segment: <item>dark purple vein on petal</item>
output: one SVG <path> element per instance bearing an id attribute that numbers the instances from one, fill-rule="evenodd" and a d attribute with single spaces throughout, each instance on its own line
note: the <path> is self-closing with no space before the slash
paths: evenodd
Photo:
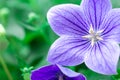
<path id="1" fill-rule="evenodd" d="M 84 26 L 86 30 L 90 30 L 86 27 L 88 27 L 88 25 L 86 21 L 84 20 L 83 19 L 80 14 L 76 11 L 71 7 L 69 7 L 73 10 L 74 10 L 74 11 L 80 18 L 83 23 L 81 23 L 86 25 Z"/>
<path id="2" fill-rule="evenodd" d="M 81 27 L 77 24 L 75 23 L 63 16 L 58 14 L 59 13 L 56 13 L 57 15 L 63 18 L 69 22 L 76 26 L 85 32 L 88 33 L 88 31 L 87 31 Z"/>
<path id="3" fill-rule="evenodd" d="M 84 32 L 79 30 L 78 28 L 78 30 L 72 27 L 69 28 L 73 29 L 69 31 L 68 29 L 63 29 L 69 32 L 74 33 L 78 35 L 80 35 L 87 34 L 85 33 Z M 64 26 L 69 26 L 69 25 L 59 22 L 57 22 Z M 57 26 L 55 23 L 54 26 Z M 73 30 L 75 31 L 72 31 Z M 80 34 L 80 33 L 81 33 L 82 34 Z"/>
<path id="4" fill-rule="evenodd" d="M 105 31 L 102 35 L 108 34 L 109 33 L 118 26 L 120 25 L 120 24 L 114 26 L 106 32 Z"/>
<path id="5" fill-rule="evenodd" d="M 82 46 L 88 43 L 90 41 L 88 41 L 84 43 L 76 46 L 74 46 L 70 48 L 63 52 L 66 53 L 71 50 L 71 49 L 76 48 L 80 46 Z M 59 57 L 63 55 L 63 53 L 59 55 L 53 58 L 53 59 L 57 59 Z M 63 46 L 61 46 L 56 49 L 59 49 L 61 47 Z"/>
<path id="6" fill-rule="evenodd" d="M 95 29 L 97 25 L 97 21 L 96 10 L 96 2 L 93 0 L 94 9 L 95 21 L 94 20 L 95 24 L 94 27 Z"/>
<path id="7" fill-rule="evenodd" d="M 76 53 L 80 52 L 81 51 L 81 52 L 84 52 L 87 51 L 90 48 L 90 44 L 91 44 L 90 42 L 86 42 L 86 43 L 83 48 L 80 49 L 80 50 L 77 51 Z M 89 43 L 89 44 L 88 43 Z M 86 46 L 85 46 L 86 45 Z M 88 45 L 88 46 L 87 45 Z M 85 48 L 86 48 L 86 49 Z M 85 50 L 84 50 L 85 49 Z"/>
<path id="8" fill-rule="evenodd" d="M 92 17 L 90 13 L 90 9 L 88 9 L 89 14 L 89 18 L 91 22 L 91 24 L 89 24 L 89 25 L 93 24 L 92 25 L 94 28 L 94 24 L 91 17 Z M 88 4 L 90 4 L 92 2 L 89 0 Z"/>
<path id="9" fill-rule="evenodd" d="M 119 33 L 117 33 L 106 35 L 103 37 L 106 39 L 115 39 L 116 38 L 117 39 L 119 37 L 111 37 L 113 36 L 120 35 L 120 31 Z"/>
<path id="10" fill-rule="evenodd" d="M 107 21 L 108 22 L 110 23 L 106 23 L 105 25 L 106 27 L 105 27 L 102 35 L 103 35 L 107 32 L 104 31 L 108 30 L 108 28 L 112 22 L 115 18 L 119 17 L 120 16 L 116 16 L 116 17 L 111 20 L 112 19 L 109 19 L 110 21 L 111 22 Z M 118 18 L 118 20 L 119 20 L 119 19 Z M 116 21 L 117 21 L 117 20 L 116 19 Z M 108 26 L 106 26 L 106 25 L 107 25 Z"/>
<path id="11" fill-rule="evenodd" d="M 79 52 L 81 52 L 81 54 L 79 54 L 79 55 L 86 54 L 85 52 L 87 52 L 88 49 L 90 49 L 90 47 L 89 46 L 86 48 L 87 45 L 90 45 L 90 43 L 89 42 L 86 42 L 86 44 L 84 45 L 84 47 L 77 51 L 77 52 L 75 52 L 78 57 L 78 55 L 77 55 Z M 67 58 L 66 60 L 69 60 L 74 57 L 73 56 L 75 56 L 75 54 L 72 55 L 71 57 Z M 89 44 L 88 44 L 89 43 Z M 85 45 L 86 45 L 86 46 Z M 78 46 L 79 47 L 79 46 Z M 76 48 L 77 48 L 77 47 Z"/>
<path id="12" fill-rule="evenodd" d="M 106 24 L 102 27 L 105 27 L 103 33 L 105 31 L 113 20 L 113 18 L 111 16 L 109 20 L 105 19 L 104 24 Z M 112 18 L 112 19 L 111 20 L 111 18 Z M 107 22 L 106 23 L 106 21 L 107 21 Z"/>
<path id="13" fill-rule="evenodd" d="M 64 9 L 60 9 L 63 10 L 69 13 L 77 19 L 77 21 L 81 23 L 82 25 L 82 27 L 83 25 L 85 29 L 83 29 L 87 31 L 85 32 L 88 32 L 86 27 L 84 26 L 87 26 L 83 23 L 81 22 L 85 21 L 81 18 L 80 14 L 79 16 L 83 21 L 81 21 L 72 13 L 71 12 Z M 78 16 L 78 14 L 74 9 L 70 7 L 70 8 L 74 10 L 77 14 Z"/>
<path id="14" fill-rule="evenodd" d="M 87 57 L 91 57 L 91 62 L 92 62 L 93 65 L 94 63 L 94 61 L 92 57 L 91 56 L 92 54 L 93 48 L 95 47 L 91 47 L 91 49 L 89 48 L 90 49 L 90 53 L 88 54 L 91 55 Z"/>
<path id="15" fill-rule="evenodd" d="M 98 42 L 97 41 L 94 47 L 95 47 L 95 53 L 94 54 L 96 58 L 96 60 L 99 64 L 99 61 L 97 57 L 97 53 L 98 45 L 97 47 Z"/>
<path id="16" fill-rule="evenodd" d="M 112 71 L 113 71 L 109 65 L 106 61 L 104 55 L 103 57 L 102 51 L 100 47 L 100 44 L 98 42 L 98 47 L 103 58 L 105 63 L 108 67 L 109 70 Z M 105 45 L 104 43 L 103 45 Z M 101 42 L 101 44 L 102 44 L 102 43 Z"/>
<path id="17" fill-rule="evenodd" d="M 104 5 L 103 4 L 101 0 L 101 4 L 100 4 L 101 6 L 100 6 L 100 20 L 99 20 L 99 23 L 97 27 L 98 27 L 97 29 L 99 29 L 99 27 L 103 21 L 103 20 L 105 18 L 105 16 L 103 17 L 102 9 L 104 8 L 105 9 L 105 11 L 107 10 L 107 7 L 105 7 L 105 2 Z M 103 18 L 102 18 L 103 17 Z"/>

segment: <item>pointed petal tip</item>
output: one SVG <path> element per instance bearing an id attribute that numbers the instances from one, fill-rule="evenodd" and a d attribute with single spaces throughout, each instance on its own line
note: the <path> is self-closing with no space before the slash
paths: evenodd
<path id="1" fill-rule="evenodd" d="M 86 24 L 84 15 L 80 6 L 75 4 L 59 4 L 61 5 L 57 5 L 52 7 L 48 10 L 47 17 L 48 22 L 55 33 L 60 36 L 63 35 L 82 35 L 88 32 L 87 31 L 86 29 L 88 29 L 84 27 L 88 25 Z"/>
<path id="2" fill-rule="evenodd" d="M 73 70 L 63 67 L 62 66 L 57 64 L 57 65 L 63 74 L 67 76 L 72 80 L 87 80 L 85 76 L 83 74 L 75 72 Z"/>
<path id="3" fill-rule="evenodd" d="M 49 22 L 49 20 L 52 14 L 53 12 L 53 14 L 61 8 L 64 7 L 62 8 L 69 6 L 77 6 L 79 5 L 71 4 L 59 4 L 61 5 L 56 5 L 52 7 L 48 10 L 47 15 L 46 15 Z"/>
<path id="4" fill-rule="evenodd" d="M 90 67 L 86 64 L 90 70 L 92 70 L 94 72 L 105 75 L 114 75 L 118 74 L 117 70 L 111 70 L 107 71 L 103 70 L 99 71 L 98 69 L 98 71 Z"/>
<path id="5" fill-rule="evenodd" d="M 118 44 L 116 42 L 110 41 L 111 42 L 106 42 L 102 43 L 97 46 L 96 47 L 98 48 L 94 48 L 89 54 L 89 56 L 88 54 L 86 60 L 85 58 L 85 63 L 87 67 L 93 71 L 94 71 L 101 74 L 108 75 L 112 75 L 117 74 L 117 65 L 119 58 L 120 49 Z"/>

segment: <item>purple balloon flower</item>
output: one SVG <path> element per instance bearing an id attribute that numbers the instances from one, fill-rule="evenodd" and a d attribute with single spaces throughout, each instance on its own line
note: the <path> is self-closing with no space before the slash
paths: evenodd
<path id="1" fill-rule="evenodd" d="M 86 80 L 86 78 L 81 74 L 75 72 L 69 69 L 63 67 L 59 65 L 49 65 L 51 66 L 46 66 L 32 72 L 31 76 L 31 80 Z"/>
<path id="2" fill-rule="evenodd" d="M 48 11 L 47 18 L 50 25 L 53 30 L 56 34 L 60 36 L 60 38 L 55 41 L 51 47 L 49 51 L 48 57 L 48 61 L 52 63 L 57 63 L 63 65 L 72 66 L 80 64 L 84 62 L 88 67 L 89 68 L 94 71 L 102 74 L 113 75 L 111 74 L 116 74 L 117 64 L 119 58 L 120 52 L 119 46 L 118 44 L 120 41 L 120 9 L 112 9 L 112 6 L 110 0 L 82 0 L 82 2 L 80 6 L 79 5 L 69 4 L 64 4 L 53 7 Z"/>

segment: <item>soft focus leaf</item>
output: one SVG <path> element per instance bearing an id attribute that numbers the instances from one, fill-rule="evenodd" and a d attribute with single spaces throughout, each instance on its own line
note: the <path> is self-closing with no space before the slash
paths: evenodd
<path id="1" fill-rule="evenodd" d="M 8 35 L 10 35 L 14 36 L 19 39 L 22 40 L 24 39 L 25 35 L 25 33 L 23 27 L 19 25 L 13 21 L 11 19 L 11 21 L 7 27 L 6 30 Z"/>

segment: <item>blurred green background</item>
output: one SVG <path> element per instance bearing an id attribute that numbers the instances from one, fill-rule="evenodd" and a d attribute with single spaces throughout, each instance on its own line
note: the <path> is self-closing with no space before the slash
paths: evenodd
<path id="1" fill-rule="evenodd" d="M 1 23 L 4 27 L 6 31 L 6 36 L 0 36 L 0 59 L 7 67 L 10 73 L 11 74 L 7 73 L 12 76 L 11 80 L 30 80 L 30 71 L 40 67 L 48 64 L 47 60 L 46 62 L 46 57 L 50 46 L 58 37 L 51 29 L 47 21 L 46 16 L 47 12 L 49 8 L 55 5 L 66 3 L 69 3 L 80 4 L 81 0 L 0 0 L 0 25 Z M 116 75 L 111 76 L 107 76 L 99 74 L 98 74 L 90 70 L 83 64 L 78 66 L 73 67 L 69 67 L 75 71 L 83 73 L 87 78 L 89 80 L 120 80 L 120 74 Z M 0 80 L 10 80 L 10 76 L 9 79 L 3 67 L 1 64 L 3 63 L 0 63 Z M 120 7 L 120 0 L 112 0 L 113 7 Z M 120 62 L 119 60 L 118 71 L 120 73 Z"/>

